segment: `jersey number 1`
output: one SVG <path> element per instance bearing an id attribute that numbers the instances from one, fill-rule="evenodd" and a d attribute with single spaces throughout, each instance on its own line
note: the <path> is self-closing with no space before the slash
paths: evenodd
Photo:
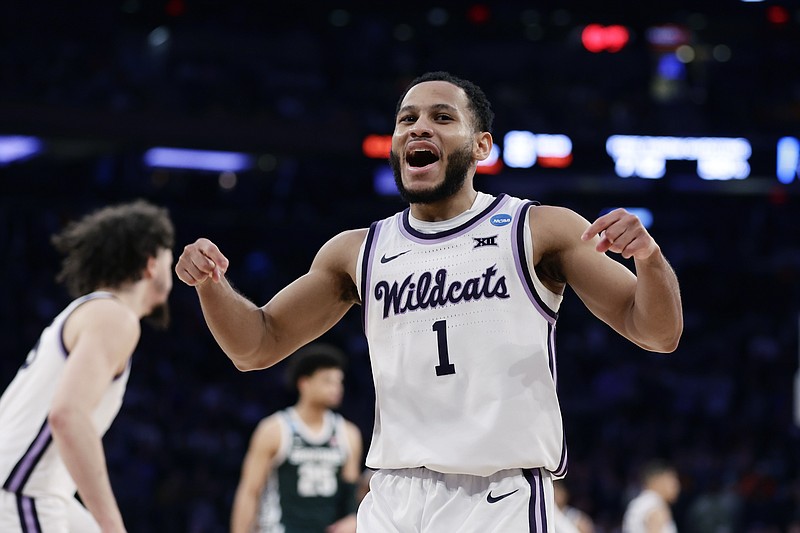
<path id="1" fill-rule="evenodd" d="M 437 376 L 441 376 L 455 374 L 455 366 L 449 360 L 446 329 L 446 320 L 439 320 L 434 323 L 432 328 L 437 334 L 439 364 L 435 368 Z"/>

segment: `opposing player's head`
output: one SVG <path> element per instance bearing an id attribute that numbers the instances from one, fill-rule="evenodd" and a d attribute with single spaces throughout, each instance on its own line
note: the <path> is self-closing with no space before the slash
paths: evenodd
<path id="1" fill-rule="evenodd" d="M 341 403 L 344 391 L 344 370 L 346 362 L 344 355 L 338 348 L 325 343 L 315 343 L 303 347 L 290 357 L 288 372 L 289 382 L 295 386 L 300 396 L 300 401 L 332 409 L 338 407 Z"/>
<path id="2" fill-rule="evenodd" d="M 143 280 L 147 283 L 147 303 L 150 310 L 148 314 L 155 326 L 166 326 L 168 322 L 167 298 L 172 287 L 172 249 L 174 245 L 174 228 L 167 210 L 142 200 L 102 208 L 68 224 L 62 231 L 52 236 L 51 241 L 55 248 L 64 255 L 56 280 L 64 283 L 71 295 L 75 297 L 97 290 L 122 290 Z"/>
<path id="3" fill-rule="evenodd" d="M 640 471 L 640 480 L 643 488 L 655 491 L 668 503 L 672 503 L 676 501 L 680 493 L 681 488 L 678 474 L 676 469 L 669 463 L 660 459 L 653 459 L 643 465 Z"/>
<path id="4" fill-rule="evenodd" d="M 476 84 L 444 72 L 429 72 L 413 80 L 397 102 L 395 127 L 390 155 L 390 162 L 398 189 L 405 200 L 411 203 L 429 204 L 448 198 L 461 190 L 467 180 L 474 175 L 478 162 L 489 157 L 492 145 L 491 130 L 494 114 L 485 93 Z"/>

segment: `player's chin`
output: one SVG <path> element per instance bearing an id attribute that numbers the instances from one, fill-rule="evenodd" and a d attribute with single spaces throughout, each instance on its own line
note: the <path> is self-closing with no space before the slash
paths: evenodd
<path id="1" fill-rule="evenodd" d="M 415 180 L 406 185 L 406 190 L 407 194 L 414 198 L 416 198 L 424 200 L 428 198 L 433 194 L 434 196 L 441 186 L 442 180 L 434 178 L 429 180 Z"/>
<path id="2" fill-rule="evenodd" d="M 414 182 L 428 183 L 442 180 L 442 177 L 444 168 L 440 160 L 435 162 L 421 166 L 413 166 L 407 163 L 404 167 L 403 170 L 404 177 L 407 182 L 406 186 L 411 186 Z"/>
<path id="3" fill-rule="evenodd" d="M 143 319 L 155 329 L 162 330 L 167 329 L 170 323 L 170 312 L 168 304 L 165 301 L 164 303 L 154 306 L 150 313 Z"/>
<path id="4" fill-rule="evenodd" d="M 341 405 L 342 401 L 342 396 L 338 396 L 334 398 L 330 398 L 328 402 L 328 408 L 332 409 L 337 408 Z"/>

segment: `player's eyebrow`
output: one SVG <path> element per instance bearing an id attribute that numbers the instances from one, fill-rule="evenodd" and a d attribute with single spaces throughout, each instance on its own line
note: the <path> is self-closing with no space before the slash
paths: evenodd
<path id="1" fill-rule="evenodd" d="M 457 112 L 458 110 L 456 107 L 446 103 L 437 103 L 427 107 L 434 111 L 444 111 Z M 416 112 L 419 110 L 419 106 L 413 105 L 406 105 L 399 110 L 398 114 L 406 112 Z"/>

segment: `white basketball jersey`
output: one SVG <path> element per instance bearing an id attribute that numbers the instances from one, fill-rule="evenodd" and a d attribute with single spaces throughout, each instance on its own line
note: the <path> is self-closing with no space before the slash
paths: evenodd
<path id="1" fill-rule="evenodd" d="M 633 499 L 628 505 L 623 518 L 622 529 L 622 533 L 647 533 L 649 529 L 646 521 L 648 516 L 653 512 L 659 509 L 666 508 L 667 504 L 657 493 L 651 490 L 645 490 Z M 660 533 L 677 533 L 677 528 L 673 520 L 664 526 Z"/>
<path id="2" fill-rule="evenodd" d="M 37 343 L 0 399 L 0 481 L 4 490 L 33 497 L 49 495 L 72 497 L 77 489 L 52 440 L 51 429 L 47 420 L 52 400 L 68 356 L 62 337 L 64 323 L 71 313 L 80 305 L 91 299 L 113 297 L 110 293 L 95 292 L 77 299 L 64 309 L 42 333 Z M 112 382 L 91 418 L 99 436 L 104 434 L 120 409 L 130 370 L 130 362 L 124 372 Z"/>
<path id="3" fill-rule="evenodd" d="M 546 289 L 534 274 L 527 212 L 534 203 L 503 195 L 496 198 L 480 195 L 487 207 L 472 209 L 456 227 L 433 233 L 422 233 L 411 226 L 409 209 L 371 225 L 359 256 L 358 283 L 361 298 L 364 328 L 368 340 L 376 395 L 376 411 L 373 435 L 366 463 L 371 468 L 406 468 L 423 467 L 440 472 L 486 476 L 505 469 L 544 467 L 560 478 L 566 473 L 566 449 L 556 387 L 555 327 L 561 296 Z"/>

